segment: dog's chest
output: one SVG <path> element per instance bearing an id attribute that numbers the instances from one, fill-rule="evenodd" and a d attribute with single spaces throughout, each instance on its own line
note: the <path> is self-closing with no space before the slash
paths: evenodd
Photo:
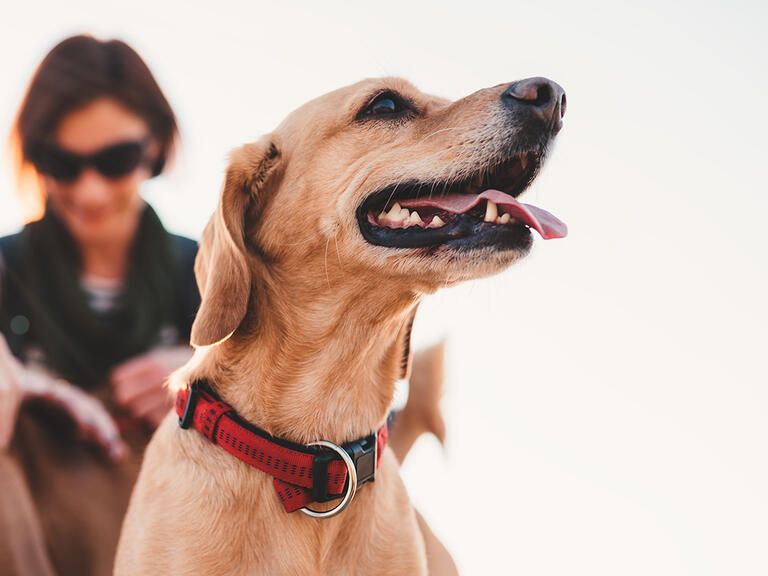
<path id="1" fill-rule="evenodd" d="M 426 574 L 426 559 L 422 536 L 396 469 L 385 465 L 379 480 L 362 488 L 348 509 L 338 516 L 327 520 L 310 518 L 298 512 L 288 513 L 277 507 L 277 498 L 271 483 L 259 481 L 248 490 L 245 482 L 239 481 L 240 493 L 219 503 L 224 505 L 213 513 L 218 520 L 210 530 L 218 539 L 217 556 L 238 559 L 231 564 L 233 574 L 253 576 L 282 574 L 321 575 L 327 574 L 412 575 Z"/>
<path id="2" fill-rule="evenodd" d="M 252 576 L 265 576 L 278 574 L 312 576 L 324 576 L 329 574 L 379 576 L 427 575 L 426 562 L 420 534 L 411 534 L 409 538 L 392 538 L 390 534 L 380 538 L 359 537 L 343 530 L 337 537 L 318 542 L 318 534 L 303 534 L 287 531 L 280 534 L 276 533 L 267 537 L 261 534 L 256 544 L 239 551 L 241 561 L 235 570 L 228 572 Z"/>

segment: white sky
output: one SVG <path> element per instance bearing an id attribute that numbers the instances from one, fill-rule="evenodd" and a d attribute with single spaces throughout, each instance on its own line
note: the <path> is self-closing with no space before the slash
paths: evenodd
<path id="1" fill-rule="evenodd" d="M 529 260 L 498 277 L 437 294 L 423 307 L 416 338 L 422 344 L 447 334 L 449 341 L 447 412 L 450 440 L 444 453 L 428 438 L 417 444 L 403 471 L 413 500 L 452 551 L 465 574 L 588 575 L 763 575 L 768 573 L 768 361 L 766 357 L 768 269 L 763 219 L 768 207 L 766 184 L 767 5 L 759 2 L 643 2 L 633 7 L 617 2 L 374 2 L 210 3 L 204 8 L 192 2 L 0 2 L 0 135 L 6 134 L 28 79 L 39 60 L 63 36 L 82 31 L 127 39 L 147 59 L 179 115 L 184 137 L 183 155 L 174 173 L 151 184 L 146 193 L 170 228 L 196 237 L 214 206 L 227 151 L 274 128 L 286 113 L 313 96 L 367 76 L 404 75 L 425 91 L 456 98 L 492 84 L 545 74 L 566 87 L 569 108 L 556 151 L 527 198 L 563 218 L 572 232 L 566 241 L 539 242 Z M 6 169 L 0 179 L 0 232 L 14 231 L 21 221 Z"/>

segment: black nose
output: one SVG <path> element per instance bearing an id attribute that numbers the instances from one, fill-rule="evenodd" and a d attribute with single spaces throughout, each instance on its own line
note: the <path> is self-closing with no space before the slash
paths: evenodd
<path id="1" fill-rule="evenodd" d="M 546 78 L 540 77 L 535 77 L 517 81 L 510 85 L 502 94 L 502 102 L 506 107 L 517 109 L 523 108 L 542 116 L 544 120 L 553 123 L 553 127 L 559 129 L 561 122 L 566 110 L 566 98 L 564 90 L 560 85 Z"/>

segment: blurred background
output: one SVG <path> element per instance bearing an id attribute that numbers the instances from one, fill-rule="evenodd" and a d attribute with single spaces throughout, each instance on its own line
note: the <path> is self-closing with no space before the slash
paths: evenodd
<path id="1" fill-rule="evenodd" d="M 415 331 L 417 346 L 447 337 L 446 447 L 425 436 L 405 464 L 404 474 L 412 499 L 467 574 L 588 575 L 763 575 L 768 573 L 768 338 L 768 263 L 764 219 L 768 210 L 766 128 L 768 3 L 755 1 L 614 3 L 610 2 L 382 2 L 371 4 L 325 2 L 34 2 L 4 3 L 0 20 L 0 135 L 6 135 L 34 67 L 53 45 L 67 35 L 84 32 L 124 39 L 147 60 L 180 119 L 183 147 L 173 172 L 150 183 L 144 192 L 170 230 L 198 237 L 216 202 L 228 150 L 273 129 L 288 112 L 316 95 L 369 76 L 403 75 L 424 91 L 456 99 L 484 87 L 535 75 L 548 76 L 564 86 L 569 99 L 565 125 L 549 163 L 526 197 L 570 224 L 567 240 L 537 243 L 530 258 L 502 275 L 438 293 L 423 304 Z M 0 176 L 0 233 L 10 233 L 22 225 L 22 213 L 6 163 Z"/>

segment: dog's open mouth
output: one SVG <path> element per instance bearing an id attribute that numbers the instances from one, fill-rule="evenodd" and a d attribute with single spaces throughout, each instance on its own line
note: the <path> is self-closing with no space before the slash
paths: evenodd
<path id="1" fill-rule="evenodd" d="M 522 153 L 514 156 L 491 169 L 482 170 L 472 177 L 458 182 L 413 183 L 394 186 L 375 192 L 364 201 L 357 212 L 361 232 L 367 241 L 375 245 L 404 248 L 423 247 L 447 244 L 458 248 L 494 245 L 504 248 L 523 248 L 529 246 L 531 241 L 529 229 L 535 229 L 544 239 L 561 238 L 567 235 L 567 226 L 550 213 L 540 208 L 519 202 L 516 198 L 531 184 L 539 169 L 542 157 L 534 153 Z"/>

